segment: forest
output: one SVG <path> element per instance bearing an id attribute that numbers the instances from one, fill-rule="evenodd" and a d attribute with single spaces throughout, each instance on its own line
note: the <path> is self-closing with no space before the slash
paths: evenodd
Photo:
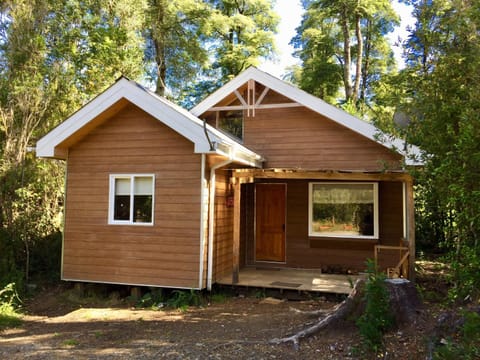
<path id="1" fill-rule="evenodd" d="M 276 56 L 275 34 L 280 20 L 274 9 L 275 0 L 0 0 L 0 289 L 14 282 L 19 293 L 24 293 L 31 282 L 59 280 L 60 263 L 64 162 L 37 160 L 34 149 L 37 140 L 123 75 L 147 85 L 157 93 L 188 109 L 244 69 Z M 415 23 L 406 39 L 401 40 L 404 64 L 397 64 L 387 36 L 401 23 L 389 0 L 301 0 L 304 13 L 292 41 L 299 64 L 287 69 L 284 79 L 338 107 L 376 125 L 388 136 L 398 136 L 422 149 L 424 167 L 411 169 L 415 182 L 417 258 L 439 257 L 450 267 L 448 300 L 454 303 L 479 302 L 480 287 L 480 2 L 471 0 L 402 0 L 411 7 Z"/>

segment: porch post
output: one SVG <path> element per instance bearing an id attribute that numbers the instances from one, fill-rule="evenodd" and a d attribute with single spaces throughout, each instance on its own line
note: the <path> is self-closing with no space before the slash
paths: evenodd
<path id="1" fill-rule="evenodd" d="M 410 179 L 405 182 L 406 195 L 405 193 L 406 201 L 406 206 L 407 228 L 407 236 L 409 251 L 409 265 L 408 276 L 410 281 L 415 281 L 415 226 L 414 203 L 413 181 L 414 180 Z"/>
<path id="2" fill-rule="evenodd" d="M 235 180 L 234 185 L 234 201 L 233 224 L 233 245 L 232 278 L 232 283 L 236 285 L 239 281 L 239 264 L 240 258 L 239 254 L 240 248 L 240 222 L 241 192 L 241 182 L 239 178 L 232 178 Z"/>

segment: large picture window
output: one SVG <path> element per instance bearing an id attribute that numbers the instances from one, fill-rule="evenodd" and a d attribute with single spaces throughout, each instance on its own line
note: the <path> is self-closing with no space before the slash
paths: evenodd
<path id="1" fill-rule="evenodd" d="M 349 238 L 361 238 L 378 239 L 378 183 L 310 183 L 309 188 L 309 236 Z"/>
<path id="2" fill-rule="evenodd" d="M 110 175 L 109 224 L 127 224 L 149 225 L 153 224 L 153 210 L 154 188 L 154 175 L 148 175 L 143 174 L 139 175 Z"/>

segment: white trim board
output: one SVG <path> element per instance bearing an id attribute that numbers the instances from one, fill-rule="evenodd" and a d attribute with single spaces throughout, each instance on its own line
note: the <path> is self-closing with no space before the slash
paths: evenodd
<path id="1" fill-rule="evenodd" d="M 244 164 L 260 167 L 262 157 L 207 124 L 206 129 L 211 142 L 216 146 L 212 149 L 205 133 L 203 121 L 199 119 L 186 110 L 157 95 L 138 84 L 123 77 L 114 84 L 77 111 L 37 142 L 36 151 L 37 156 L 50 158 L 57 157 L 64 158 L 55 154 L 55 148 L 77 132 L 115 104 L 124 99 L 137 106 L 193 143 L 195 153 L 217 153 L 220 146 L 229 150 L 228 156 L 234 160 Z"/>
<path id="2" fill-rule="evenodd" d="M 421 152 L 419 148 L 415 146 L 408 146 L 408 152 L 404 151 L 405 145 L 404 141 L 400 139 L 390 137 L 386 137 L 384 141 L 379 141 L 379 137 L 383 135 L 381 131 L 371 124 L 348 113 L 290 84 L 252 66 L 251 66 L 229 82 L 209 96 L 191 110 L 192 115 L 199 116 L 212 108 L 221 100 L 252 79 L 270 89 L 312 110 L 349 129 L 389 149 L 393 149 L 398 153 L 405 156 L 406 165 L 421 165 L 420 158 Z M 409 158 L 412 154 L 415 159 Z"/>

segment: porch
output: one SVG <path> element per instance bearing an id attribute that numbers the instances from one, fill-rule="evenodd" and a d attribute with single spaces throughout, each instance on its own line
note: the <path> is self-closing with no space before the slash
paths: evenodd
<path id="1" fill-rule="evenodd" d="M 355 281 L 363 275 L 350 275 L 322 274 L 320 270 L 312 270 L 285 268 L 267 268 L 245 267 L 239 270 L 239 281 L 234 283 L 230 274 L 217 280 L 217 283 L 221 285 L 233 285 L 243 287 L 253 287 L 303 291 L 327 293 L 344 294 L 349 294 Z"/>
<path id="2" fill-rule="evenodd" d="M 402 276 L 414 280 L 414 260 L 415 246 L 413 208 L 413 179 L 405 172 L 341 172 L 264 169 L 237 169 L 232 172 L 233 198 L 233 263 L 231 276 L 220 279 L 220 283 L 247 286 L 276 287 L 312 291 L 350 293 L 350 283 L 347 276 L 322 274 L 320 270 L 308 271 L 292 269 L 340 269 L 339 274 L 350 270 L 354 273 L 365 271 L 365 261 L 372 258 L 392 276 Z M 312 223 L 310 218 L 313 213 L 310 207 L 312 183 L 321 182 L 348 184 L 356 183 L 372 185 L 373 189 L 373 207 L 370 232 L 362 236 L 345 235 L 337 229 L 337 235 L 328 237 L 311 233 Z M 282 270 L 263 270 L 262 262 L 277 262 Z M 340 290 L 332 291 L 337 285 Z M 275 187 L 280 191 L 273 193 Z M 286 210 L 279 214 L 279 209 Z"/>

